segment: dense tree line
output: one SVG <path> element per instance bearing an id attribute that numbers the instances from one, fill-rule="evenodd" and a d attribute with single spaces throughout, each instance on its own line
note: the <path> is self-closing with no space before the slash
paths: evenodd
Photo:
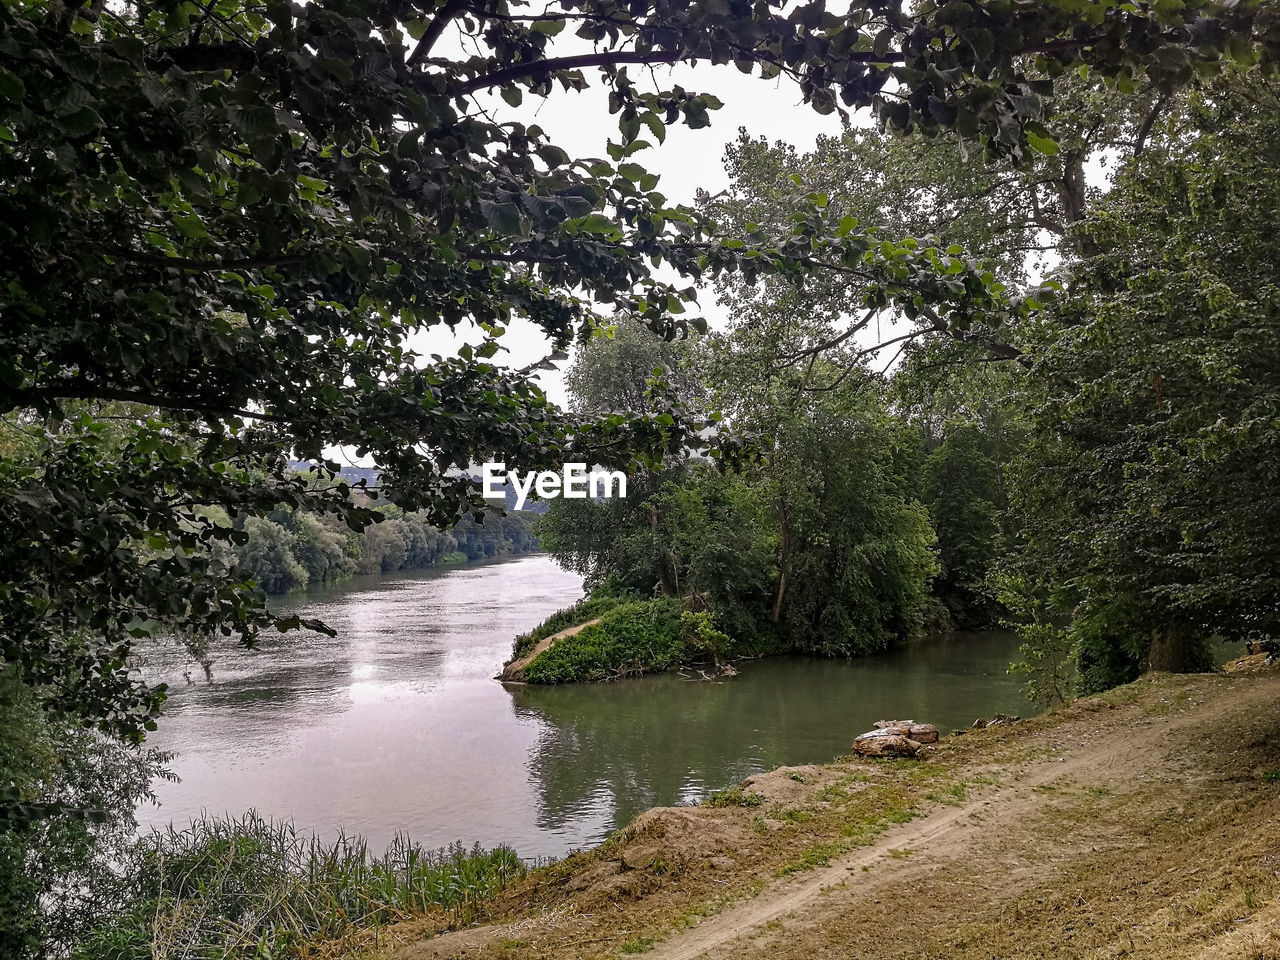
<path id="1" fill-rule="evenodd" d="M 281 507 L 265 517 L 247 517 L 243 521 L 244 542 L 232 547 L 235 569 L 270 593 L 279 593 L 312 584 L 331 583 L 355 574 L 376 574 L 526 553 L 539 548 L 528 517 L 520 514 L 491 512 L 480 521 L 469 515 L 448 531 L 429 526 L 423 517 L 388 507 L 378 511 L 382 519 L 357 533 L 333 518 Z"/>
<path id="2" fill-rule="evenodd" d="M 1021 168 L 965 165 L 954 144 L 854 129 L 807 154 L 743 137 L 729 149 L 731 190 L 704 202 L 723 219 L 746 227 L 787 217 L 787 198 L 817 186 L 838 216 L 907 222 L 938 245 L 979 251 L 1016 296 L 1043 301 L 1033 322 L 970 325 L 963 339 L 913 327 L 877 337 L 867 314 L 849 314 L 866 279 L 833 275 L 720 287 L 735 317 L 727 330 L 674 346 L 623 323 L 583 347 L 570 378 L 574 401 L 584 411 L 608 411 L 643 394 L 647 370 L 755 441 L 757 458 L 729 472 L 693 457 L 644 476 L 629 502 L 556 503 L 541 522 L 545 546 L 608 595 L 679 597 L 684 609 L 708 612 L 733 653 L 778 648 L 844 656 L 881 649 L 930 625 L 1017 625 L 1034 696 L 1050 700 L 1126 682 L 1145 669 L 1195 670 L 1215 664 L 1215 642 L 1273 637 L 1280 628 L 1280 558 L 1271 532 L 1280 520 L 1280 379 L 1274 216 L 1280 209 L 1280 98 L 1269 80 L 1236 73 L 1169 96 L 1123 98 L 1065 81 L 1062 149 Z M 1107 158 L 1117 168 L 1106 180 L 1087 185 L 1082 170 Z"/>

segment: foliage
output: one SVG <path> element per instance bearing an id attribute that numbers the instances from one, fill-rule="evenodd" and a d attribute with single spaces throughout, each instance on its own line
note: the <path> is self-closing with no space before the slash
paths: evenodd
<path id="1" fill-rule="evenodd" d="M 228 960 L 295 955 L 321 943 L 341 940 L 358 932 L 443 908 L 453 923 L 470 923 L 478 904 L 524 873 L 524 864 L 506 847 L 485 851 L 456 844 L 446 849 L 426 850 L 399 834 L 383 856 L 371 856 L 363 840 L 340 837 L 331 843 L 299 834 L 291 823 L 271 821 L 249 813 L 238 819 L 201 818 L 185 829 L 153 833 L 138 842 L 125 869 L 127 897 L 117 916 L 85 939 L 73 954 L 74 960 L 142 960 L 171 955 L 219 957 Z"/>
<path id="2" fill-rule="evenodd" d="M 1075 673 L 1072 660 L 1073 641 L 1069 632 L 1061 627 L 1050 623 L 1024 623 L 1019 628 L 1023 642 L 1020 647 L 1021 660 L 1011 665 L 1010 671 L 1027 677 L 1026 695 L 1033 703 L 1045 708 L 1071 700 L 1074 688 Z M 1126 681 L 1117 677 L 1115 685 Z"/>
<path id="3" fill-rule="evenodd" d="M 237 552 L 237 566 L 247 574 L 267 593 L 282 593 L 307 584 L 309 573 L 295 557 L 296 539 L 280 525 L 269 520 L 251 516 L 245 523 L 246 542 Z"/>
<path id="4" fill-rule="evenodd" d="M 922 473 L 923 494 L 937 538 L 940 569 L 932 590 L 941 599 L 955 625 L 968 628 L 990 624 L 999 614 L 986 582 L 994 561 L 1003 553 L 1002 524 L 1006 498 L 999 465 L 992 452 L 989 439 L 977 426 L 961 423 L 947 429 L 940 444 L 926 457 Z"/>
<path id="5" fill-rule="evenodd" d="M 667 341 L 633 319 L 622 317 L 615 324 L 593 330 L 592 335 L 580 344 L 566 376 L 566 382 L 576 410 L 583 413 L 611 413 L 620 411 L 649 412 L 653 399 L 650 386 L 655 379 L 673 388 L 684 403 L 692 405 L 704 390 L 695 373 L 690 370 L 689 357 L 696 343 L 690 340 Z"/>
<path id="6" fill-rule="evenodd" d="M 3 808 L 8 820 L 0 831 L 0 955 L 18 960 L 64 955 L 111 912 L 119 889 L 114 865 L 126 856 L 135 836 L 137 805 L 150 799 L 152 778 L 163 774 L 164 754 L 134 749 L 80 726 L 46 716 L 34 694 L 22 684 L 12 667 L 0 667 L 0 783 L 10 783 L 17 795 Z"/>
<path id="7" fill-rule="evenodd" d="M 1033 595 L 1049 597 L 1058 616 L 1069 616 L 1086 691 L 1125 681 L 1144 668 L 1195 670 L 1212 664 L 1207 641 L 1274 635 L 1280 628 L 1277 542 L 1269 532 L 1280 519 L 1276 468 L 1280 460 L 1280 358 L 1277 354 L 1277 243 L 1269 212 L 1280 207 L 1280 114 L 1272 90 L 1260 81 L 1239 79 L 1207 88 L 1181 101 L 1147 151 L 1123 170 L 1116 188 L 1085 225 L 1093 253 L 1072 266 L 1071 294 L 1037 333 L 1044 341 L 1042 375 L 1026 385 L 1033 413 L 1031 442 L 1016 464 L 1013 507 L 1020 526 L 1021 550 L 1015 567 Z"/>
<path id="8" fill-rule="evenodd" d="M 620 604 L 603 613 L 599 622 L 585 627 L 575 635 L 555 644 L 536 658 L 524 671 L 524 680 L 531 683 L 591 682 L 618 678 L 622 676 L 669 670 L 688 662 L 691 656 L 687 626 L 682 623 L 680 605 L 672 599 L 663 598 Z"/>
<path id="9" fill-rule="evenodd" d="M 706 611 L 686 611 L 681 612 L 681 628 L 688 645 L 695 653 L 710 657 L 716 664 L 725 659 L 733 652 L 734 646 L 732 639 L 714 626 L 713 617 Z"/>
<path id="10" fill-rule="evenodd" d="M 307 585 L 339 581 L 353 573 L 372 574 L 427 567 L 525 553 L 539 548 L 528 514 L 490 514 L 481 522 L 468 515 L 448 532 L 429 527 L 420 515 L 406 515 L 390 506 L 377 511 L 378 521 L 358 534 L 344 528 L 331 518 L 278 508 L 267 518 L 248 517 L 242 522 L 246 540 L 233 550 L 236 570 L 272 595 Z"/>
<path id="11" fill-rule="evenodd" d="M 808 389 L 832 381 L 831 369 L 815 362 L 801 378 L 779 377 L 774 391 L 754 393 L 756 409 L 742 408 L 742 417 L 756 429 L 774 436 L 774 450 L 763 459 L 762 475 L 778 529 L 778 578 L 773 590 L 772 615 L 794 649 L 826 655 L 853 656 L 884 649 L 919 630 L 929 582 L 938 569 L 933 553 L 935 539 L 924 507 L 914 496 L 909 439 L 901 424 L 883 410 L 883 394 L 874 380 L 851 376 L 833 389 Z"/>
<path id="12" fill-rule="evenodd" d="M 731 474 L 695 460 L 638 478 L 626 500 L 556 501 L 538 523 L 544 549 L 595 584 L 608 579 L 639 595 L 680 596 L 692 614 L 707 614 L 705 647 L 717 659 L 787 647 L 843 657 L 882 649 L 921 628 L 929 580 L 935 570 L 928 516 L 914 494 L 916 465 L 906 451 L 911 445 L 910 431 L 883 410 L 884 394 L 873 378 L 838 374 L 827 361 L 811 363 L 804 375 L 764 372 L 755 351 L 757 331 L 740 326 L 727 335 L 707 336 L 682 358 L 682 371 L 705 385 L 736 430 L 771 439 L 756 461 Z M 574 370 L 590 368 L 600 354 L 583 353 Z M 611 368 L 625 352 L 619 348 L 606 361 Z M 585 371 L 576 382 L 598 382 Z"/>
<path id="13" fill-rule="evenodd" d="M 712 794 L 704 800 L 702 805 L 715 808 L 732 807 L 753 807 L 763 805 L 766 801 L 765 795 L 758 793 L 747 794 L 740 785 L 720 790 Z"/>
<path id="14" fill-rule="evenodd" d="M 634 594 L 610 589 L 606 586 L 595 590 L 588 596 L 571 607 L 558 611 L 547 618 L 534 629 L 515 638 L 511 659 L 516 660 L 522 658 L 542 640 L 565 629 L 595 619 L 620 604 L 642 599 Z"/>

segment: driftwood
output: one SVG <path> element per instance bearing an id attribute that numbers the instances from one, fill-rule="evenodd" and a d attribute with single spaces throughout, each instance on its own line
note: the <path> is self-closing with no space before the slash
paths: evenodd
<path id="1" fill-rule="evenodd" d="M 916 757 L 924 744 L 937 742 L 939 734 L 935 725 L 919 723 L 912 720 L 877 721 L 874 730 L 859 735 L 854 741 L 852 750 L 855 754 L 871 757 Z"/>
<path id="2" fill-rule="evenodd" d="M 933 724 L 918 723 L 913 720 L 903 720 L 899 721 L 879 721 L 874 725 L 877 730 L 896 730 L 899 734 L 923 744 L 934 743 L 938 741 L 939 735 L 937 728 Z"/>
<path id="3" fill-rule="evenodd" d="M 859 736 L 853 743 L 853 752 L 861 756 L 874 757 L 915 757 L 923 745 L 907 737 L 886 730 L 870 732 Z"/>

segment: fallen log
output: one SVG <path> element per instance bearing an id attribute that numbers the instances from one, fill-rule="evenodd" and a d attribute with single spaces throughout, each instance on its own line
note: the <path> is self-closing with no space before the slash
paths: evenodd
<path id="1" fill-rule="evenodd" d="M 923 745 L 905 734 L 903 727 L 888 727 L 874 730 L 860 735 L 854 740 L 852 748 L 856 755 L 871 757 L 915 757 Z"/>

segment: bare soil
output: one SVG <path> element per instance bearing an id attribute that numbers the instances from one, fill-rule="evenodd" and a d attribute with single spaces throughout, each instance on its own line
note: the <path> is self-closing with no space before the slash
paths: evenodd
<path id="1" fill-rule="evenodd" d="M 753 777 L 712 805 L 650 810 L 599 848 L 532 873 L 487 908 L 486 923 L 465 930 L 438 932 L 443 918 L 424 918 L 390 929 L 374 956 L 399 960 L 482 958 L 486 960 L 580 960 L 643 955 L 654 960 L 850 958 L 980 960 L 1043 957 L 1280 960 L 1280 671 L 1252 658 L 1219 675 L 1150 675 L 1101 697 L 1082 700 L 1037 719 L 946 737 L 917 761 L 839 759 L 829 765 L 789 768 Z"/>
<path id="2" fill-rule="evenodd" d="M 531 651 L 523 657 L 513 661 L 504 666 L 502 673 L 496 678 L 508 682 L 519 682 L 524 670 L 541 654 L 552 647 L 559 640 L 576 635 L 586 627 L 598 623 L 601 618 L 596 618 L 577 625 L 572 626 L 551 635 L 539 641 Z"/>

